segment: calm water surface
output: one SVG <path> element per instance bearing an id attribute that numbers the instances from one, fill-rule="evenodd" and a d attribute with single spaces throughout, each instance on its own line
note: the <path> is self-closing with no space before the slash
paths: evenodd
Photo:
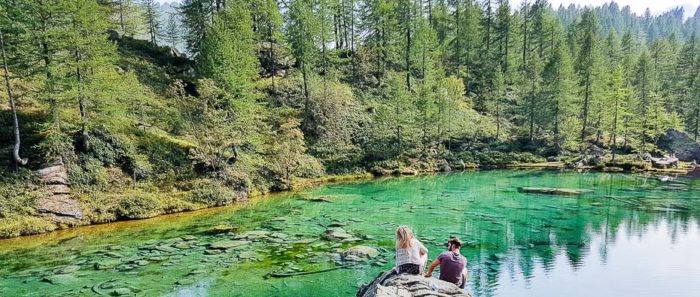
<path id="1" fill-rule="evenodd" d="M 457 235 L 467 243 L 461 252 L 468 258 L 469 290 L 473 296 L 700 296 L 700 180 L 681 178 L 665 184 L 649 176 L 597 173 L 561 173 L 549 171 L 507 171 L 503 170 L 383 179 L 330 185 L 266 198 L 241 207 L 222 208 L 145 220 L 79 228 L 45 235 L 0 241 L 0 296 L 93 296 L 123 293 L 139 296 L 354 296 L 358 286 L 393 265 L 393 232 L 398 224 L 410 225 L 430 250 L 431 259 L 439 255 L 449 235 Z M 271 272 L 313 271 L 337 267 L 337 252 L 358 243 L 383 249 L 382 259 L 363 265 L 321 273 L 283 278 L 265 278 Z M 208 234 L 208 230 L 221 223 L 239 226 L 238 233 L 255 230 L 271 231 L 275 234 L 219 254 L 210 254 L 209 243 L 235 238 L 233 234 Z M 518 193 L 517 186 L 543 186 L 589 189 L 594 191 L 577 198 Z M 324 240 L 322 236 L 329 226 L 340 226 L 359 241 L 341 243 Z M 305 199 L 323 197 L 333 202 L 316 202 Z"/>

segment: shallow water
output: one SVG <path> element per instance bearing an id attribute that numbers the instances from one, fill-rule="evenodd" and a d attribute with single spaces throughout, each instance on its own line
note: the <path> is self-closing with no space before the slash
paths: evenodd
<path id="1" fill-rule="evenodd" d="M 497 170 L 387 179 L 336 184 L 272 196 L 245 206 L 222 208 L 145 220 L 86 227 L 43 235 L 0 241 L 0 296 L 94 296 L 119 292 L 142 296 L 353 296 L 359 286 L 393 265 L 393 232 L 398 224 L 410 225 L 430 250 L 431 259 L 438 255 L 449 235 L 458 235 L 467 245 L 461 250 L 468 260 L 469 277 L 468 290 L 475 296 L 697 296 L 700 289 L 700 181 L 682 178 L 664 184 L 653 177 L 600 173 L 561 173 L 550 171 L 515 171 Z M 271 272 L 313 271 L 337 267 L 337 253 L 342 249 L 359 244 L 385 249 L 379 259 L 366 264 L 321 273 L 283 278 L 265 278 Z M 233 234 L 210 234 L 206 231 L 219 224 L 231 224 L 239 227 L 238 233 L 254 230 L 266 230 L 278 233 L 218 254 L 209 255 L 209 243 L 235 238 Z M 589 189 L 594 191 L 578 197 L 549 196 L 516 192 L 519 186 L 541 186 Z M 321 239 L 327 227 L 340 225 L 358 241 L 337 243 Z M 333 202 L 304 200 L 323 196 Z"/>

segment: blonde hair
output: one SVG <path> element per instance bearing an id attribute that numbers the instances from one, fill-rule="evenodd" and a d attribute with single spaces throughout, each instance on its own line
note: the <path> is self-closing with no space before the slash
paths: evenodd
<path id="1" fill-rule="evenodd" d="M 408 248 L 412 246 L 411 242 L 415 237 L 410 228 L 406 226 L 399 226 L 396 231 L 396 246 L 400 248 Z"/>

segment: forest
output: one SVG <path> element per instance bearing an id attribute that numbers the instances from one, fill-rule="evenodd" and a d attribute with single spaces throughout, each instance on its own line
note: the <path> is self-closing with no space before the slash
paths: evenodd
<path id="1" fill-rule="evenodd" d="M 649 10 L 641 16 L 613 2 L 597 7 L 552 7 L 546 0 L 524 1 L 515 8 L 508 0 L 184 0 L 168 11 L 154 0 L 8 0 L 0 2 L 0 39 L 3 79 L 0 97 L 0 195 L 0 237 L 39 233 L 69 226 L 139 218 L 235 203 L 266 192 L 291 189 L 305 180 L 365 174 L 404 174 L 551 161 L 574 162 L 594 147 L 605 152 L 606 165 L 638 161 L 642 154 L 663 155 L 657 141 L 670 128 L 684 132 L 697 141 L 700 125 L 700 9 L 686 19 L 682 7 L 653 16 Z M 74 202 L 80 215 L 67 215 L 48 206 L 54 200 Z M 47 181 L 40 172 L 47 167 L 62 171 Z"/>

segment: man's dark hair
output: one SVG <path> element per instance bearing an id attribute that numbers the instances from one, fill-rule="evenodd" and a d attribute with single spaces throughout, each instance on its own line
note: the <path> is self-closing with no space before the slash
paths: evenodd
<path id="1" fill-rule="evenodd" d="M 461 248 L 462 244 L 461 240 L 460 239 L 456 237 L 452 237 L 448 242 L 448 245 L 452 245 L 453 248 Z"/>

